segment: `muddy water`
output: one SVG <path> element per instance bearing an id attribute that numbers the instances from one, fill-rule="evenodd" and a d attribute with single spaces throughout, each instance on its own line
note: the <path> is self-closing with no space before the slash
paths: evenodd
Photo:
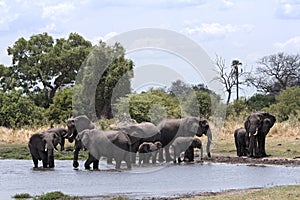
<path id="1" fill-rule="evenodd" d="M 13 194 L 20 193 L 28 193 L 32 195 L 38 195 L 53 191 L 61 191 L 67 194 L 82 196 L 93 196 L 97 199 L 109 195 L 124 195 L 131 199 L 138 199 L 150 197 L 172 197 L 185 194 L 204 192 L 214 192 L 231 189 L 240 189 L 258 187 L 268 187 L 282 185 L 300 184 L 300 168 L 276 166 L 259 167 L 242 165 L 214 164 L 202 164 L 198 163 L 194 164 L 178 165 L 168 164 L 143 167 L 135 167 L 130 171 L 125 171 L 119 172 L 113 170 L 113 166 L 108 166 L 104 163 L 100 164 L 101 171 L 88 171 L 82 169 L 83 162 L 80 163 L 80 170 L 72 170 L 72 161 L 55 161 L 56 167 L 52 170 L 32 170 L 32 161 L 26 160 L 0 160 L 0 199 L 10 199 Z"/>

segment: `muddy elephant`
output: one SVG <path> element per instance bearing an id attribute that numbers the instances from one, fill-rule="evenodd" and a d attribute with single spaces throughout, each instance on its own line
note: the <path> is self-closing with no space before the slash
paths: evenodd
<path id="1" fill-rule="evenodd" d="M 248 136 L 245 128 L 239 128 L 235 130 L 234 133 L 235 147 L 236 145 L 237 156 L 241 157 L 242 156 L 247 156 L 248 152 L 249 142 L 249 136 Z"/>
<path id="2" fill-rule="evenodd" d="M 160 137 L 161 138 L 159 129 L 152 123 L 148 122 L 141 122 L 143 123 L 136 124 L 132 124 L 127 126 L 121 127 L 121 130 L 127 133 L 131 141 L 131 159 L 132 163 L 136 163 L 136 154 L 138 151 L 140 145 L 144 142 L 155 142 L 160 141 Z M 156 160 L 157 159 L 153 160 L 156 161 Z"/>
<path id="3" fill-rule="evenodd" d="M 138 149 L 139 157 L 139 163 L 140 165 L 143 161 L 144 165 L 145 163 L 149 163 L 150 157 L 152 157 L 152 164 L 156 163 L 156 160 L 157 154 L 159 150 L 162 146 L 161 142 L 157 141 L 158 142 L 144 142 L 140 145 Z"/>
<path id="4" fill-rule="evenodd" d="M 86 169 L 90 169 L 90 164 L 96 160 L 99 160 L 101 157 L 114 158 L 116 162 L 116 169 L 120 169 L 121 163 L 124 160 L 126 163 L 128 169 L 131 169 L 130 154 L 129 156 L 130 148 L 130 140 L 127 134 L 121 131 L 115 131 L 113 130 L 105 131 L 93 129 L 87 129 L 78 133 L 76 137 L 76 149 L 80 149 L 85 148 L 93 157 L 89 156 L 84 165 Z"/>
<path id="5" fill-rule="evenodd" d="M 60 144 L 62 148 L 60 149 L 63 149 L 62 138 L 57 132 L 49 131 L 45 131 L 47 132 L 33 134 L 30 138 L 28 144 L 28 145 L 32 158 L 34 164 L 34 168 L 38 168 L 38 160 L 42 160 L 43 169 L 44 168 L 54 168 L 54 150 L 57 150 L 56 145 Z"/>
<path id="6" fill-rule="evenodd" d="M 180 136 L 182 137 L 177 137 L 173 142 L 171 146 L 173 147 L 174 155 L 173 163 L 174 162 L 175 164 L 177 160 L 180 164 L 182 161 L 180 157 L 181 152 L 185 152 L 185 161 L 190 161 L 188 162 L 194 161 L 194 149 L 196 148 L 200 149 L 200 157 L 201 161 L 203 157 L 203 152 L 202 143 L 200 139 L 193 137 L 184 137 Z"/>
<path id="7" fill-rule="evenodd" d="M 172 159 L 169 152 L 169 148 L 173 141 L 178 137 L 192 137 L 196 136 L 201 137 L 203 134 L 207 136 L 207 144 L 206 149 L 207 155 L 210 159 L 211 155 L 210 151 L 210 147 L 212 140 L 212 134 L 209 125 L 208 121 L 205 119 L 201 119 L 197 117 L 186 117 L 188 118 L 176 119 L 165 119 L 160 122 L 157 127 L 160 131 L 161 137 L 161 142 L 165 151 L 166 160 L 167 162 L 172 161 Z M 162 162 L 163 160 L 163 153 L 162 149 L 159 153 L 159 161 Z"/>
<path id="8" fill-rule="evenodd" d="M 87 129 L 90 130 L 90 129 L 94 129 L 95 127 L 88 117 L 84 115 L 79 115 L 81 116 L 73 117 L 72 117 L 67 120 L 68 134 L 68 139 L 70 143 L 74 142 L 75 139 L 73 163 L 73 167 L 76 169 L 79 165 L 78 160 L 78 156 L 80 149 L 79 147 L 78 149 L 79 144 L 77 144 L 78 142 L 76 139 L 76 137 L 78 134 L 80 132 Z M 93 167 L 94 169 L 98 169 L 99 164 L 99 160 L 95 159 L 90 154 L 88 160 L 93 160 Z"/>
<path id="9" fill-rule="evenodd" d="M 251 157 L 263 157 L 267 156 L 265 150 L 265 138 L 269 131 L 276 121 L 276 117 L 266 112 L 252 112 L 247 118 L 244 124 L 247 134 L 248 135 L 250 139 L 249 143 L 248 156 Z"/>

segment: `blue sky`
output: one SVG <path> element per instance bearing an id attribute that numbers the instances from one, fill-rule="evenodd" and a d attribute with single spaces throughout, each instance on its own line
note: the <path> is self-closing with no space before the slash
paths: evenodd
<path id="1" fill-rule="evenodd" d="M 77 32 L 85 38 L 95 43 L 100 39 L 106 39 L 120 33 L 141 28 L 160 28 L 172 30 L 184 35 L 198 43 L 208 54 L 213 61 L 216 54 L 224 58 L 229 65 L 233 59 L 238 59 L 249 69 L 255 66 L 256 61 L 261 57 L 283 51 L 289 53 L 295 54 L 300 52 L 300 0 L 191 0 L 142 0 L 138 1 L 130 0 L 106 0 L 98 1 L 94 0 L 62 1 L 49 0 L 43 1 L 17 0 L 0 0 L 0 63 L 10 65 L 11 59 L 7 54 L 6 48 L 12 45 L 18 38 L 23 37 L 27 38 L 34 34 L 47 32 L 54 37 L 67 37 L 70 32 Z"/>

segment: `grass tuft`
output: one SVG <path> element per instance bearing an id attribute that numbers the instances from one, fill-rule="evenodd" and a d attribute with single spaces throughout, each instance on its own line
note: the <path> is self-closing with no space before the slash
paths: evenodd
<path id="1" fill-rule="evenodd" d="M 16 194 L 11 198 L 20 199 L 28 199 L 33 197 L 29 194 L 27 193 L 19 193 L 21 194 Z"/>

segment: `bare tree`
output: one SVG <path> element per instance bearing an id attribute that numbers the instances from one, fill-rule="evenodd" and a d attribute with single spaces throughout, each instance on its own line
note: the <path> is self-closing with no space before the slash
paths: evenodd
<path id="1" fill-rule="evenodd" d="M 291 86 L 300 85 L 300 54 L 293 55 L 289 55 L 282 53 L 270 55 L 262 58 L 257 62 L 258 64 L 256 71 L 247 78 L 248 83 L 252 84 L 254 86 L 260 91 L 265 92 L 263 93 L 278 94 L 282 90 L 286 89 L 286 88 Z"/>
<path id="2" fill-rule="evenodd" d="M 216 61 L 215 61 L 217 69 L 218 76 L 213 79 L 214 80 L 219 81 L 222 85 L 223 83 L 224 88 L 227 93 L 227 97 L 226 104 L 229 104 L 232 94 L 235 88 L 237 92 L 237 100 L 238 98 L 238 93 L 239 85 L 245 84 L 245 80 L 244 82 L 240 77 L 244 76 L 245 72 L 242 70 L 239 72 L 238 66 L 243 64 L 241 62 L 237 60 L 233 60 L 231 66 L 226 66 L 225 61 L 222 57 L 216 56 Z"/>

